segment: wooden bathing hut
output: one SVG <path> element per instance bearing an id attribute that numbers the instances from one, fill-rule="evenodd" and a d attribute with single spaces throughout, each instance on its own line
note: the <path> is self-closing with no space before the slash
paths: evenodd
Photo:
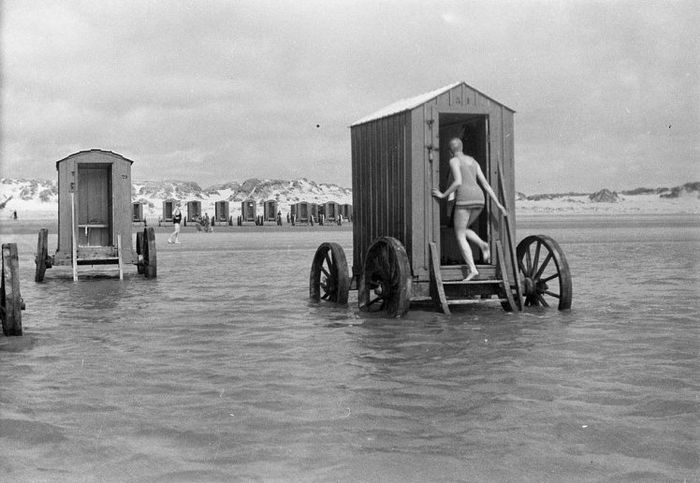
<path id="1" fill-rule="evenodd" d="M 294 205 L 295 221 L 297 223 L 309 223 L 311 219 L 312 215 L 312 204 L 308 202 L 302 201 L 304 202 L 299 202 Z"/>
<path id="2" fill-rule="evenodd" d="M 449 305 L 497 301 L 507 310 L 520 309 L 524 305 L 557 304 L 561 310 L 571 306 L 571 280 L 564 254 L 554 240 L 545 236 L 527 237 L 515 248 L 514 234 L 514 110 L 460 81 L 434 91 L 392 104 L 351 124 L 353 214 L 353 252 L 352 285 L 358 289 L 358 304 L 362 310 L 381 311 L 390 316 L 402 316 L 413 302 L 430 301 L 449 314 Z M 462 259 L 449 221 L 451 208 L 447 201 L 431 197 L 432 188 L 444 190 L 448 187 L 450 153 L 449 141 L 454 138 L 462 139 L 465 153 L 475 159 L 509 215 L 503 216 L 486 195 L 485 207 L 473 229 L 490 244 L 491 260 L 480 259 L 480 250 L 474 246 L 479 277 L 465 281 L 468 270 Z M 310 276 L 311 299 L 346 303 L 349 284 L 343 249 L 335 243 L 324 243 L 317 250 Z"/>
<path id="3" fill-rule="evenodd" d="M 93 149 L 75 153 L 57 162 L 58 180 L 58 248 L 53 256 L 48 255 L 48 230 L 40 229 L 37 248 L 35 281 L 39 282 L 43 280 L 46 269 L 59 265 L 72 265 L 74 281 L 78 278 L 77 266 L 82 265 L 98 265 L 117 264 L 121 279 L 123 263 L 137 264 L 139 273 L 145 273 L 147 277 L 156 277 L 155 233 L 152 228 L 146 228 L 137 238 L 137 250 L 133 249 L 132 241 L 131 170 L 132 161 L 118 154 L 108 151 Z"/>
<path id="4" fill-rule="evenodd" d="M 173 221 L 173 214 L 175 207 L 176 200 L 171 199 L 163 201 L 163 210 L 162 221 L 172 223 Z"/>
<path id="5" fill-rule="evenodd" d="M 201 201 L 193 200 L 195 201 L 188 201 L 186 207 L 187 205 L 187 219 L 186 217 L 187 222 L 196 222 L 202 218 Z"/>
<path id="6" fill-rule="evenodd" d="M 255 199 L 250 198 L 241 202 L 241 222 L 255 222 L 257 215 L 257 203 Z"/>
<path id="7" fill-rule="evenodd" d="M 229 202 L 224 200 L 215 202 L 215 221 L 218 223 L 227 223 L 229 220 Z"/>
<path id="8" fill-rule="evenodd" d="M 278 202 L 275 200 L 268 200 L 263 203 L 264 222 L 278 222 Z"/>
<path id="9" fill-rule="evenodd" d="M 144 221 L 143 210 L 143 203 L 139 202 L 132 202 L 131 206 L 132 208 L 132 222 L 136 223 L 140 223 Z"/>
<path id="10" fill-rule="evenodd" d="M 342 204 L 340 208 L 340 211 L 342 215 L 345 220 L 352 221 L 353 212 L 353 208 L 352 204 Z"/>
<path id="11" fill-rule="evenodd" d="M 323 213 L 324 217 L 324 221 L 329 222 L 336 222 L 340 214 L 340 206 L 337 202 L 329 201 L 322 205 Z"/>

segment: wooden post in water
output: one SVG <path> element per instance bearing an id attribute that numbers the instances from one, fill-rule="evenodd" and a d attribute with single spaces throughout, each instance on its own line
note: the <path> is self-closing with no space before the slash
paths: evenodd
<path id="1" fill-rule="evenodd" d="M 19 286 L 19 273 L 17 245 L 14 243 L 2 244 L 2 272 L 0 275 L 2 278 L 1 286 L 2 294 L 2 315 L 2 325 L 4 336 L 22 336 L 22 330 L 21 314 L 22 306 L 22 301 Z"/>

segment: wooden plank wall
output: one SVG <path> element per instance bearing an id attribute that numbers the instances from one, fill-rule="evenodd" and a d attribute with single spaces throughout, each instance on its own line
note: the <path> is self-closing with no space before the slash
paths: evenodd
<path id="1" fill-rule="evenodd" d="M 497 179 L 498 161 L 503 163 L 505 185 L 507 190 L 506 203 L 514 227 L 514 155 L 513 112 L 490 98 L 464 84 L 461 84 L 434 99 L 412 110 L 412 155 L 414 160 L 411 168 L 413 176 L 412 190 L 415 209 L 412 215 L 412 224 L 415 228 L 412 234 L 412 267 L 415 275 L 421 280 L 428 280 L 429 251 L 428 242 L 439 239 L 440 225 L 440 203 L 431 197 L 432 185 L 439 183 L 439 152 L 433 151 L 433 163 L 431 164 L 429 146 L 439 147 L 439 117 L 434 113 L 442 111 L 454 113 L 484 113 L 488 115 L 490 131 L 489 157 L 485 174 L 495 192 L 499 194 Z M 490 214 L 489 223 L 489 240 L 504 239 L 504 232 L 487 196 L 487 209 Z"/>
<path id="2" fill-rule="evenodd" d="M 112 200 L 111 206 L 112 214 L 112 243 L 115 247 L 117 234 L 121 233 L 125 263 L 131 263 L 135 258 L 131 236 L 132 222 L 131 199 L 131 162 L 119 155 L 109 152 L 97 150 L 78 152 L 66 158 L 57 163 L 59 190 L 58 235 L 58 247 L 56 255 L 57 260 L 71 260 L 71 188 L 76 194 L 76 203 L 80 203 L 77 198 L 78 188 L 78 164 L 82 163 L 99 164 L 111 164 Z"/>
<path id="3" fill-rule="evenodd" d="M 410 258 L 412 245 L 411 228 L 412 192 L 410 139 L 411 133 L 409 112 L 404 112 L 356 126 L 351 129 L 353 208 L 353 274 L 357 276 L 361 274 L 364 256 L 372 242 L 380 236 L 392 236 L 404 243 Z"/>

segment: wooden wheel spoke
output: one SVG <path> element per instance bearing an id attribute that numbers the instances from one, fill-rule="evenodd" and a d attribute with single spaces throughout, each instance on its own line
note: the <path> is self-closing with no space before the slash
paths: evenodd
<path id="1" fill-rule="evenodd" d="M 332 267 L 332 263 L 330 255 L 330 251 L 327 251 L 325 255 L 325 258 L 326 264 L 329 268 Z"/>
<path id="2" fill-rule="evenodd" d="M 538 301 L 544 306 L 547 307 L 549 307 L 549 305 L 545 299 L 544 299 L 543 295 L 538 293 L 537 296 Z"/>
<path id="3" fill-rule="evenodd" d="M 326 277 L 330 278 L 331 276 L 331 274 L 329 272 L 325 267 L 321 266 L 321 270 L 326 276 Z"/>
<path id="4" fill-rule="evenodd" d="M 532 260 L 530 251 L 528 246 L 528 248 L 525 252 L 526 260 L 526 269 L 524 273 L 529 276 L 531 274 L 532 270 Z"/>
<path id="5" fill-rule="evenodd" d="M 538 240 L 535 250 L 534 261 L 533 259 L 532 267 L 534 270 L 537 266 L 539 261 L 540 252 L 542 244 L 540 240 Z"/>
<path id="6" fill-rule="evenodd" d="M 550 281 L 560 276 L 558 271 L 557 273 L 556 273 L 545 278 L 540 280 L 540 282 L 544 282 L 545 283 Z"/>
<path id="7" fill-rule="evenodd" d="M 379 296 L 371 300 L 367 303 L 367 307 L 369 307 L 376 303 L 376 302 L 384 300 L 382 296 Z"/>
<path id="8" fill-rule="evenodd" d="M 518 260 L 518 264 L 520 269 L 523 274 L 528 275 L 528 273 L 524 264 L 522 258 Z"/>
<path id="9" fill-rule="evenodd" d="M 321 298 L 321 299 L 326 300 L 329 298 L 330 294 L 326 292 Z"/>
<path id="10" fill-rule="evenodd" d="M 560 295 L 550 291 L 544 291 L 544 293 L 550 296 L 554 297 L 558 299 L 562 298 L 561 297 Z"/>
<path id="11" fill-rule="evenodd" d="M 545 258 L 544 262 L 542 264 L 537 271 L 534 277 L 532 278 L 536 279 L 539 279 L 540 275 L 541 276 L 548 264 L 552 259 L 552 254 L 550 251 Z"/>

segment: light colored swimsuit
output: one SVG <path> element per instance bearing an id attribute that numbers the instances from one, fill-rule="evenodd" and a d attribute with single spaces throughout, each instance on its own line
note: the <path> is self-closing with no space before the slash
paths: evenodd
<path id="1" fill-rule="evenodd" d="M 478 183 L 477 178 L 479 167 L 475 159 L 471 165 L 467 164 L 462 158 L 458 158 L 459 160 L 462 179 L 462 184 L 456 189 L 455 203 L 457 206 L 471 208 L 482 207 L 486 204 L 484 194 Z"/>

